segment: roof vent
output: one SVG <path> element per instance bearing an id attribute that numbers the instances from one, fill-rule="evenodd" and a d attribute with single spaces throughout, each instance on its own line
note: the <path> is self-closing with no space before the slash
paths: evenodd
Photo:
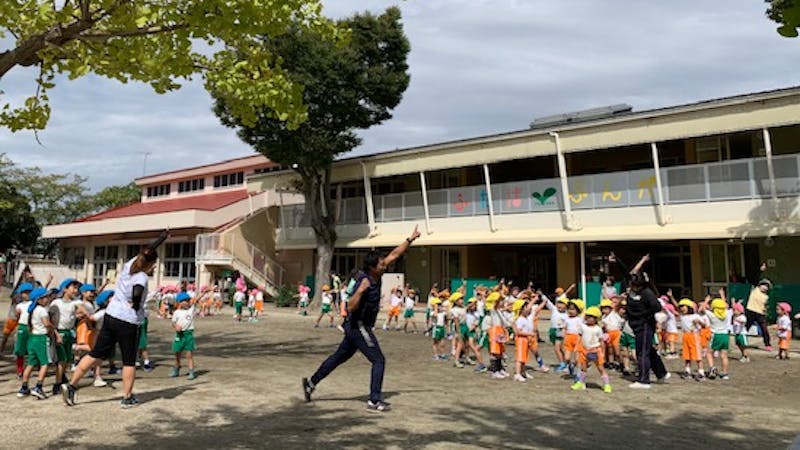
<path id="1" fill-rule="evenodd" d="M 545 116 L 534 119 L 530 124 L 530 128 L 537 128 L 552 127 L 556 125 L 560 125 L 594 120 L 616 116 L 632 112 L 633 107 L 625 103 L 595 108 L 574 112 Z"/>

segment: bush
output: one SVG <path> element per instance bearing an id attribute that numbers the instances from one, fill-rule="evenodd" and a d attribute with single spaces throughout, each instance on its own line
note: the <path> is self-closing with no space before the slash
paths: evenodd
<path id="1" fill-rule="evenodd" d="M 296 306 L 298 301 L 295 297 L 295 292 L 294 290 L 284 286 L 279 287 L 278 295 L 274 299 L 275 303 L 277 307 L 287 307 Z"/>

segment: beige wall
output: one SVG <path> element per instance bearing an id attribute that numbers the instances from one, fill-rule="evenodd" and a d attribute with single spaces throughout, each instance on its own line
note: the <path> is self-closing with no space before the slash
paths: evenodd
<path id="1" fill-rule="evenodd" d="M 314 254 L 313 250 L 282 250 L 277 253 L 277 262 L 282 265 L 286 271 L 283 281 L 285 285 L 291 286 L 300 281 L 305 281 L 306 276 L 313 274 L 315 270 L 314 263 Z"/>

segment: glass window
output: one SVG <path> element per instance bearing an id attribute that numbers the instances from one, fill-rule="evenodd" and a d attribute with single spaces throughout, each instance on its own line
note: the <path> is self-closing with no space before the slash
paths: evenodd
<path id="1" fill-rule="evenodd" d="M 164 262 L 165 272 L 165 276 L 174 278 L 178 278 L 182 280 L 194 281 L 196 268 L 195 263 L 195 242 L 189 243 L 174 243 L 166 245 Z"/>
<path id="2" fill-rule="evenodd" d="M 102 285 L 106 279 L 110 270 L 117 270 L 118 248 L 117 246 L 99 246 L 94 248 L 94 257 L 93 264 L 94 268 L 93 273 L 93 283 L 97 286 Z"/>
<path id="3" fill-rule="evenodd" d="M 147 187 L 147 197 L 152 197 L 165 196 L 170 194 L 171 188 L 171 184 L 161 184 L 163 185 L 153 186 Z"/>
<path id="4" fill-rule="evenodd" d="M 126 262 L 132 259 L 137 256 L 140 251 L 142 247 L 142 245 L 138 244 L 134 244 L 130 245 L 127 245 L 126 250 L 126 256 L 125 260 Z"/>
<path id="5" fill-rule="evenodd" d="M 179 193 L 196 191 L 205 189 L 205 181 L 202 177 L 197 179 L 181 181 L 178 184 L 178 191 Z"/>
<path id="6" fill-rule="evenodd" d="M 62 250 L 62 264 L 67 265 L 70 269 L 77 270 L 82 270 L 84 266 L 85 251 L 84 247 L 67 247 Z"/>
<path id="7" fill-rule="evenodd" d="M 244 171 L 239 171 L 241 172 L 236 172 L 222 175 L 218 175 L 214 176 L 214 187 L 217 188 L 244 184 Z"/>

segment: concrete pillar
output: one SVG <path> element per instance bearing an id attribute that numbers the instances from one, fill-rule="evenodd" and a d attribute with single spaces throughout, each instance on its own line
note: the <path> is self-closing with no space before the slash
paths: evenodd
<path id="1" fill-rule="evenodd" d="M 566 289 L 570 284 L 579 282 L 578 247 L 576 243 L 558 243 L 556 246 L 556 257 L 557 285 Z"/>

